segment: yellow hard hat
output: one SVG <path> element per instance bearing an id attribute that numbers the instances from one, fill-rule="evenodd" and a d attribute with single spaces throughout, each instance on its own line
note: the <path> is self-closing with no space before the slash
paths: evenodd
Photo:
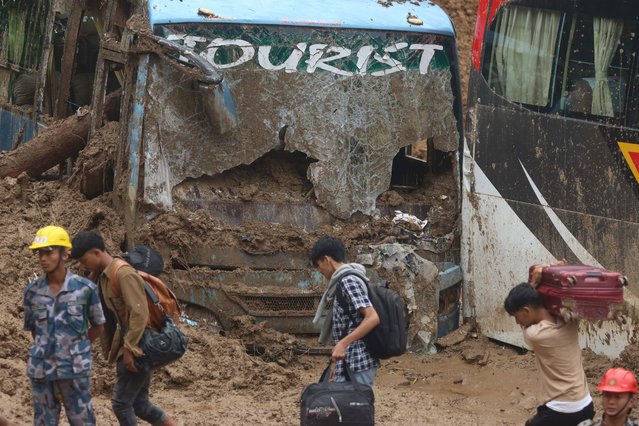
<path id="1" fill-rule="evenodd" d="M 59 246 L 60 247 L 64 247 L 70 249 L 72 247 L 69 236 L 66 230 L 57 226 L 47 226 L 38 230 L 32 244 L 29 247 L 30 250 L 36 250 L 42 248 Z"/>

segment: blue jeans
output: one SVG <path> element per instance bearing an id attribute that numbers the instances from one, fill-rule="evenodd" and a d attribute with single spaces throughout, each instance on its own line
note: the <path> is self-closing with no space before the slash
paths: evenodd
<path id="1" fill-rule="evenodd" d="M 137 417 L 153 425 L 160 425 L 165 421 L 167 417 L 163 411 L 158 407 L 152 404 L 149 399 L 149 390 L 152 371 L 141 371 L 137 373 L 133 373 L 126 369 L 122 357 L 117 361 L 116 368 L 116 379 L 112 397 L 112 408 L 121 426 L 132 426 L 137 425 Z"/>
<path id="2" fill-rule="evenodd" d="M 353 372 L 351 380 L 357 383 L 366 385 L 373 386 L 375 380 L 377 368 L 373 366 L 372 368 L 356 372 Z M 342 382 L 346 381 L 344 375 L 335 378 L 335 382 Z"/>

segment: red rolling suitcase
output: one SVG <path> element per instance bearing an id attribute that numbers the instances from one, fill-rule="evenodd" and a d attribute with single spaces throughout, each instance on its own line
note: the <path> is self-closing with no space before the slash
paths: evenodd
<path id="1" fill-rule="evenodd" d="M 547 309 L 557 315 L 562 307 L 566 307 L 580 318 L 595 320 L 613 319 L 621 309 L 624 301 L 623 288 L 627 283 L 626 277 L 620 273 L 586 265 L 571 265 L 565 264 L 544 267 L 541 274 L 541 282 L 537 288 L 543 299 Z M 533 269 L 536 265 L 531 268 L 531 277 Z"/>

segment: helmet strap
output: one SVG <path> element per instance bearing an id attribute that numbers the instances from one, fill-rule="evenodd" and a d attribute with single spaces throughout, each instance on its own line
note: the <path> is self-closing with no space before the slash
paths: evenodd
<path id="1" fill-rule="evenodd" d="M 626 408 L 632 399 L 632 395 L 631 397 L 630 395 L 627 401 L 622 408 L 621 408 L 615 413 L 610 417 L 615 417 L 617 416 L 626 409 Z M 605 423 L 605 413 L 604 415 L 604 425 Z"/>

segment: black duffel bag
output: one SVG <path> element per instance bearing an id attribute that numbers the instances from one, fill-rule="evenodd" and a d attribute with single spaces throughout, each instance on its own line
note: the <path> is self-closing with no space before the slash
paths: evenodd
<path id="1" fill-rule="evenodd" d="M 301 395 L 301 401 L 300 418 L 302 426 L 327 425 L 374 425 L 374 394 L 371 386 L 357 383 L 350 381 L 352 376 L 348 364 L 344 362 L 345 372 L 349 381 L 343 382 L 329 382 L 331 362 L 324 371 L 318 383 L 313 383 L 305 387 Z"/>
<path id="2" fill-rule="evenodd" d="M 163 328 L 159 332 L 151 328 L 147 327 L 139 343 L 140 347 L 144 353 L 144 357 L 136 358 L 135 362 L 138 369 L 148 370 L 158 368 L 169 364 L 177 360 L 186 352 L 188 343 L 188 338 L 173 321 L 168 315 L 164 320 Z"/>

